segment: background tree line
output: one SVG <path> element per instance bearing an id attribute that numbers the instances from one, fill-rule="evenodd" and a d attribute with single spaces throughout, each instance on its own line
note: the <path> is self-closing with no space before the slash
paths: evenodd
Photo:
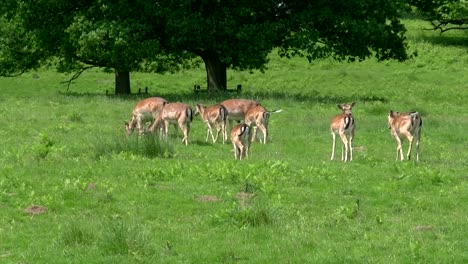
<path id="1" fill-rule="evenodd" d="M 0 76 L 14 76 L 46 65 L 55 67 L 59 72 L 75 72 L 70 82 L 86 69 L 98 67 L 115 74 L 115 93 L 120 94 L 131 93 L 129 72 L 135 71 L 159 73 L 176 71 L 196 66 L 203 60 L 207 74 L 207 87 L 210 91 L 227 89 L 226 69 L 245 70 L 266 70 L 268 55 L 275 48 L 282 57 L 301 56 L 311 61 L 318 58 L 332 57 L 338 60 L 352 61 L 375 57 L 380 60 L 394 59 L 403 60 L 408 58 L 405 29 L 400 20 L 401 8 L 409 6 L 433 22 L 434 27 L 441 28 L 453 23 L 462 28 L 466 23 L 467 1 L 435 0 L 431 1 L 413 0 L 390 1 L 386 0 L 318 0 L 314 1 L 276 0 L 251 1 L 247 0 L 163 0 L 159 1 L 143 0 L 119 0 L 67 1 L 39 0 L 35 1 L 4 0 L 4 4 L 0 8 Z"/>

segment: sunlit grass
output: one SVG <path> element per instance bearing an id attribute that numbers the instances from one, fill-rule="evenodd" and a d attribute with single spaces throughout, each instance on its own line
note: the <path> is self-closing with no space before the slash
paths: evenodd
<path id="1" fill-rule="evenodd" d="M 309 63 L 302 59 L 283 60 L 273 53 L 266 73 L 228 71 L 229 86 L 244 85 L 242 94 L 194 94 L 191 90 L 194 84 L 204 85 L 206 74 L 202 68 L 166 75 L 131 73 L 133 89 L 149 87 L 149 94 L 123 96 L 105 95 L 105 91 L 113 89 L 113 75 L 95 70 L 86 72 L 66 91 L 66 86 L 60 83 L 70 77 L 44 70 L 14 78 L 0 78 L 3 95 L 0 99 L 0 242 L 0 263 L 114 263 L 337 263 L 463 263 L 468 259 L 466 242 L 468 190 L 466 125 L 468 121 L 466 108 L 468 75 L 464 74 L 468 64 L 466 48 L 456 41 L 443 38 L 465 38 L 464 33 L 451 33 L 446 37 L 431 31 L 420 31 L 424 22 L 408 19 L 410 48 L 418 51 L 418 56 L 406 62 L 377 62 L 371 59 L 362 63 L 340 63 L 325 59 Z M 188 147 L 182 144 L 171 125 L 168 140 L 161 140 L 155 135 L 126 135 L 123 128 L 137 100 L 152 95 L 193 105 L 200 103 L 210 105 L 231 97 L 243 97 L 259 100 L 267 109 L 284 111 L 270 116 L 270 144 L 252 143 L 250 160 L 235 161 L 231 144 L 205 142 L 206 127 L 198 116 L 193 120 Z M 390 109 L 398 111 L 419 110 L 424 120 L 421 143 L 421 161 L 395 162 L 396 145 L 387 128 L 386 115 Z M 330 118 L 339 112 L 337 103 L 357 101 L 353 111 L 356 121 L 355 160 L 348 164 L 329 160 L 331 152 Z M 42 213 L 33 215 L 24 211 L 29 205 L 39 205 L 47 209 Z"/>

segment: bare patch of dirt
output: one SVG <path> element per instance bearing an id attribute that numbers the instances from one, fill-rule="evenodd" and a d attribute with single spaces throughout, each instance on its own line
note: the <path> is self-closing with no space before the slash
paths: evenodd
<path id="1" fill-rule="evenodd" d="M 367 152 L 367 148 L 364 146 L 356 146 L 358 147 L 354 147 L 353 149 L 358 152 Z"/>
<path id="2" fill-rule="evenodd" d="M 31 205 L 24 210 L 24 211 L 29 214 L 32 215 L 36 215 L 41 214 L 46 212 L 46 208 L 42 206 L 38 205 Z"/>
<path id="3" fill-rule="evenodd" d="M 235 198 L 239 200 L 240 205 L 245 206 L 246 206 L 251 199 L 255 196 L 255 194 L 246 192 L 240 192 L 235 195 Z"/>
<path id="4" fill-rule="evenodd" d="M 217 202 L 221 201 L 218 197 L 210 195 L 202 195 L 198 197 L 197 200 L 201 202 Z"/>
<path id="5" fill-rule="evenodd" d="M 433 230 L 433 226 L 427 225 L 419 225 L 421 226 L 416 226 L 415 229 L 417 231 L 428 231 Z"/>

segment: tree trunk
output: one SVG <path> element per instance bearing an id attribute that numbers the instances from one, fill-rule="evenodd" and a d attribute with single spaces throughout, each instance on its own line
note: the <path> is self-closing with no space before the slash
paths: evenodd
<path id="1" fill-rule="evenodd" d="M 130 84 L 130 78 L 129 73 L 128 71 L 122 72 L 120 72 L 116 70 L 115 73 L 115 93 L 116 95 L 123 94 L 129 94 L 131 93 Z"/>
<path id="2" fill-rule="evenodd" d="M 203 60 L 205 64 L 207 75 L 207 87 L 208 91 L 222 91 L 226 90 L 227 86 L 227 79 L 226 75 L 227 70 L 226 66 L 220 59 L 216 52 L 206 51 L 202 51 L 198 53 Z"/>

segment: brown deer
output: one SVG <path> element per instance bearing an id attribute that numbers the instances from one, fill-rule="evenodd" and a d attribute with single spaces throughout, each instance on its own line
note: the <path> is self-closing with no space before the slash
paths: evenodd
<path id="1" fill-rule="evenodd" d="M 221 131 L 223 139 L 223 145 L 227 139 L 227 134 L 226 127 L 227 123 L 228 113 L 226 108 L 220 104 L 213 105 L 209 107 L 205 107 L 205 106 L 201 104 L 196 104 L 196 113 L 194 114 L 200 113 L 200 115 L 207 127 L 207 133 L 205 141 L 208 141 L 210 134 L 214 143 L 216 143 L 220 132 Z M 212 125 L 216 126 L 215 127 L 217 132 L 215 137 L 212 130 Z"/>
<path id="2" fill-rule="evenodd" d="M 160 97 L 150 97 L 137 102 L 133 110 L 133 114 L 130 123 L 125 122 L 124 127 L 127 133 L 128 134 L 132 133 L 136 126 L 139 133 L 142 134 L 145 132 L 144 129 L 145 122 L 150 121 L 154 124 L 154 122 L 158 117 L 164 105 L 168 103 L 166 100 Z"/>
<path id="3" fill-rule="evenodd" d="M 249 126 L 245 124 L 237 124 L 231 131 L 231 139 L 234 149 L 234 153 L 235 159 L 241 160 L 244 158 L 248 158 L 249 156 L 250 147 L 251 141 L 251 135 L 252 135 L 250 126 Z"/>
<path id="4" fill-rule="evenodd" d="M 342 142 L 342 161 L 346 162 L 348 161 L 352 161 L 353 157 L 353 145 L 352 145 L 354 137 L 355 123 L 354 119 L 352 115 L 352 108 L 356 103 L 354 102 L 347 104 L 339 104 L 337 108 L 342 109 L 343 113 L 335 116 L 332 120 L 330 125 L 332 136 L 333 141 L 332 146 L 332 151 L 331 160 L 333 160 L 335 155 L 336 135 L 337 133 L 340 137 Z"/>
<path id="5" fill-rule="evenodd" d="M 407 154 L 407 159 L 410 160 L 413 143 L 416 140 L 416 161 L 419 161 L 419 151 L 420 139 L 422 124 L 422 119 L 418 112 L 413 112 L 401 113 L 390 110 L 387 119 L 389 128 L 393 137 L 394 137 L 397 143 L 397 151 L 396 160 L 404 161 L 402 142 L 401 138 L 402 136 L 406 137 L 409 142 L 409 146 Z"/>
<path id="6" fill-rule="evenodd" d="M 263 135 L 263 139 L 264 140 L 260 139 L 260 143 L 266 144 L 268 137 L 268 124 L 271 113 L 277 113 L 283 111 L 281 110 L 269 111 L 260 105 L 249 108 L 245 114 L 245 121 L 244 119 L 245 124 L 249 125 L 249 126 L 253 127 L 252 136 L 252 142 L 257 137 L 258 129 L 260 129 Z"/>
<path id="7" fill-rule="evenodd" d="M 155 122 L 149 131 L 153 132 L 157 129 L 162 126 L 163 137 L 167 139 L 169 124 L 173 123 L 176 130 L 176 135 L 178 134 L 177 125 L 178 124 L 184 135 L 182 142 L 188 145 L 188 139 L 190 130 L 190 126 L 193 119 L 194 113 L 193 109 L 189 105 L 182 103 L 177 102 L 173 103 L 168 103 L 164 105 L 158 118 Z"/>
<path id="8" fill-rule="evenodd" d="M 229 99 L 219 103 L 222 105 L 227 109 L 228 113 L 228 118 L 230 125 L 231 128 L 232 126 L 232 120 L 236 120 L 238 122 L 244 121 L 247 110 L 251 108 L 256 106 L 261 105 L 261 104 L 253 100 L 245 99 Z"/>

